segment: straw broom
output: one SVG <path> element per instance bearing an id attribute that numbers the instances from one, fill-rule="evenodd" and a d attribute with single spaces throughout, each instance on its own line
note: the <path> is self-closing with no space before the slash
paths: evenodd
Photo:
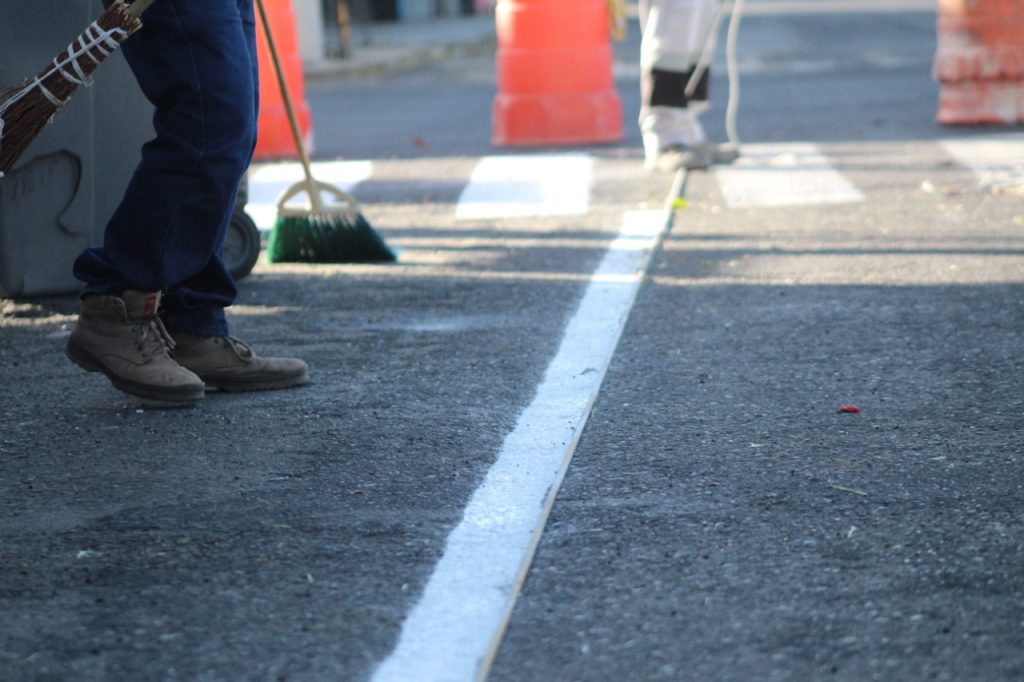
<path id="1" fill-rule="evenodd" d="M 14 87 L 0 88 L 0 179 L 9 172 L 31 142 L 80 86 L 89 87 L 92 83 L 91 75 L 104 60 L 116 51 L 125 40 L 142 26 L 141 15 L 154 0 L 137 0 L 130 5 L 117 0 L 74 41 L 37 75 Z"/>

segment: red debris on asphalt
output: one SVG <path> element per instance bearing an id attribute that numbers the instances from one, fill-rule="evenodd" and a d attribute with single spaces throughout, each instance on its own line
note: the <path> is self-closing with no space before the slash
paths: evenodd
<path id="1" fill-rule="evenodd" d="M 859 413 L 860 409 L 858 406 L 850 404 L 840 406 L 838 411 L 841 413 L 848 413 L 852 414 Z"/>

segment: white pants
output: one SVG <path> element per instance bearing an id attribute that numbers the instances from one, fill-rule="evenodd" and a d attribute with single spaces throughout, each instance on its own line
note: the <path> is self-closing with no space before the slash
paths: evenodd
<path id="1" fill-rule="evenodd" d="M 697 93 L 693 98 L 686 97 L 683 90 L 705 47 L 714 24 L 717 5 L 716 0 L 639 0 L 641 32 L 641 66 L 644 82 L 639 123 L 646 155 L 651 159 L 659 150 L 675 145 L 695 146 L 705 142 L 705 135 L 698 119 L 699 114 L 707 108 L 706 91 Z"/>
<path id="2" fill-rule="evenodd" d="M 717 0 L 640 0 L 639 5 L 642 35 L 641 50 L 641 66 L 646 69 L 657 68 L 672 71 L 685 72 L 696 64 L 704 47 L 715 18 Z"/>

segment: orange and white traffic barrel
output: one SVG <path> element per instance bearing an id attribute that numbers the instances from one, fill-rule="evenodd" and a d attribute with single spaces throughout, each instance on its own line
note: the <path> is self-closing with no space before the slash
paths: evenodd
<path id="1" fill-rule="evenodd" d="M 561 145 L 617 141 L 622 138 L 622 105 L 614 86 L 612 69 L 611 22 L 607 0 L 499 0 L 495 10 L 498 46 L 497 53 L 497 93 L 492 106 L 492 142 L 497 145 Z"/>
<path id="2" fill-rule="evenodd" d="M 1024 0 L 938 0 L 937 45 L 933 68 L 934 76 L 940 86 L 937 120 L 944 124 L 1013 124 L 1024 120 Z"/>
<path id="3" fill-rule="evenodd" d="M 260 79 L 260 107 L 258 121 L 256 149 L 254 155 L 254 160 L 289 159 L 298 157 L 284 102 L 274 70 L 260 17 L 257 12 L 256 36 Z M 291 0 L 264 0 L 269 24 L 280 59 L 291 98 L 295 106 L 300 130 L 307 152 L 312 153 L 313 140 L 311 111 L 305 96 L 303 67 L 299 49 L 296 22 Z"/>

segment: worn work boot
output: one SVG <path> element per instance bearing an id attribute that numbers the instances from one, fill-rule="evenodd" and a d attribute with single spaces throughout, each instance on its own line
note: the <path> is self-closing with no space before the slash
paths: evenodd
<path id="1" fill-rule="evenodd" d="M 263 358 L 256 355 L 247 344 L 232 336 L 221 336 L 211 337 L 175 334 L 174 359 L 200 377 L 209 386 L 231 392 L 269 390 L 300 386 L 309 382 L 308 368 L 305 362 L 296 358 Z"/>
<path id="2" fill-rule="evenodd" d="M 103 372 L 117 389 L 141 398 L 171 403 L 193 403 L 203 398 L 205 386 L 199 377 L 172 359 L 169 353 L 174 343 L 157 315 L 160 298 L 160 292 L 127 291 L 120 296 L 88 295 L 82 301 L 79 319 L 67 343 L 66 353 L 74 363 L 91 372 Z"/>

